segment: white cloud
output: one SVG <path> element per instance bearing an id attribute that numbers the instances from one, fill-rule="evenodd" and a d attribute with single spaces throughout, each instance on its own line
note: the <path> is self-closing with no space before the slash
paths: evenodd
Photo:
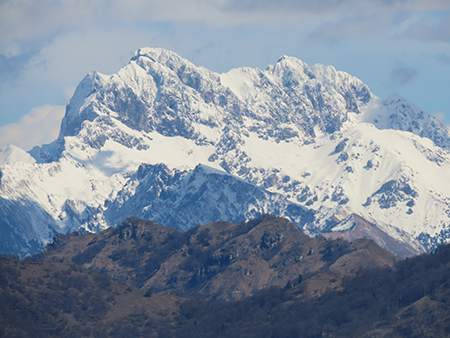
<path id="1" fill-rule="evenodd" d="M 46 105 L 31 109 L 29 113 L 21 118 L 18 122 L 0 126 L 0 148 L 12 144 L 26 150 L 31 150 L 34 146 L 49 143 L 55 140 L 58 135 L 61 121 L 64 115 L 65 107 L 54 105 Z"/>
<path id="2" fill-rule="evenodd" d="M 437 119 L 441 122 L 444 122 L 446 119 L 446 113 L 443 111 L 436 110 L 432 110 L 431 112 L 434 116 Z"/>
<path id="3" fill-rule="evenodd" d="M 315 21 L 332 20 L 343 16 L 359 18 L 373 15 L 382 20 L 385 16 L 401 12 L 418 13 L 428 16 L 427 12 L 450 10 L 450 2 L 446 0 L 327 0 L 320 1 L 302 0 L 153 0 L 98 0 L 94 1 L 82 0 L 43 0 L 37 1 L 7 0 L 0 3 L 0 53 L 10 56 L 22 54 L 32 49 L 39 49 L 57 34 L 73 30 L 81 30 L 107 26 L 133 24 L 145 24 L 161 22 L 194 22 L 217 26 L 232 26 L 264 21 L 283 23 L 290 20 L 300 26 L 305 18 L 315 16 Z M 380 29 L 384 23 L 380 23 Z"/>
<path id="4" fill-rule="evenodd" d="M 311 33 L 309 37 L 311 41 L 319 41 L 332 42 L 349 39 L 366 39 L 382 35 L 390 35 L 393 30 L 393 27 L 399 26 L 398 18 L 394 15 L 388 14 L 383 16 L 374 15 L 368 16 L 358 16 L 342 17 L 337 20 L 330 21 L 322 25 L 316 30 Z"/>
<path id="5" fill-rule="evenodd" d="M 82 0 L 43 0 L 37 1 L 7 0 L 0 3 L 0 53 L 9 57 L 16 56 L 34 50 L 39 50 L 58 35 L 75 30 L 80 32 L 100 27 L 111 27 L 130 24 L 134 25 L 167 22 L 206 22 L 214 25 L 221 24 L 228 25 L 233 22 L 236 15 L 224 12 L 215 1 L 199 0 L 136 0 L 132 1 L 118 0 L 98 0 L 94 1 Z"/>
<path id="6" fill-rule="evenodd" d="M 420 39 L 426 41 L 437 41 L 450 42 L 450 14 L 445 15 L 447 16 L 427 17 L 423 18 L 413 25 L 412 24 L 410 28 L 406 33 L 405 31 L 405 36 L 412 38 Z"/>

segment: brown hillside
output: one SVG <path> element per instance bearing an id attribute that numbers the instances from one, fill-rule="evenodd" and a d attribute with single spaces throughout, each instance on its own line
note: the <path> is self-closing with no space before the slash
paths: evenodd
<path id="1" fill-rule="evenodd" d="M 81 337 L 98 338 L 145 337 L 198 338 L 223 337 L 276 338 L 353 337 L 448 337 L 450 333 L 450 245 L 444 245 L 432 254 L 426 254 L 399 261 L 394 266 L 375 269 L 363 269 L 352 275 L 344 275 L 325 269 L 296 283 L 288 283 L 282 288 L 273 286 L 257 291 L 254 295 L 238 301 L 213 302 L 181 298 L 174 295 L 159 295 L 111 281 L 107 276 L 86 270 L 69 261 L 41 262 L 28 259 L 24 261 L 0 255 L 0 337 Z M 332 252 L 338 252 L 341 247 L 333 247 Z"/>
<path id="2" fill-rule="evenodd" d="M 304 279 L 321 271 L 329 271 L 336 274 L 351 274 L 365 267 L 392 266 L 399 259 L 370 240 L 357 240 L 351 243 L 341 240 L 312 239 L 301 232 L 298 227 L 285 219 L 273 216 L 266 216 L 244 223 L 234 224 L 223 222 L 218 222 L 196 227 L 184 233 L 169 227 L 163 227 L 153 222 L 130 218 L 121 225 L 96 234 L 83 235 L 76 233 L 67 236 L 61 235 L 39 257 L 46 261 L 57 261 L 67 259 L 94 271 L 105 272 L 117 281 L 143 289 L 159 293 L 170 293 L 188 297 L 196 297 L 204 299 L 241 299 L 269 286 L 284 286 L 290 281 L 295 283 L 301 274 Z"/>
<path id="3" fill-rule="evenodd" d="M 180 306 L 186 300 L 172 295 L 151 295 L 142 290 L 116 283 L 106 276 L 88 271 L 69 261 L 57 262 L 42 262 L 22 261 L 0 255 L 0 337 L 33 337 L 37 338 L 52 337 L 158 337 L 157 332 L 164 327 L 178 315 Z"/>

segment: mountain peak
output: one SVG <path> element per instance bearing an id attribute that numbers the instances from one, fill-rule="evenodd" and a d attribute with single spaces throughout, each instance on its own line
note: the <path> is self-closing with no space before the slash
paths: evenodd
<path id="1" fill-rule="evenodd" d="M 393 93 L 387 97 L 384 102 L 385 102 L 386 105 L 391 104 L 402 102 L 407 102 L 402 96 L 397 93 Z"/>
<path id="2" fill-rule="evenodd" d="M 384 100 L 383 104 L 387 109 L 389 119 L 387 128 L 405 131 L 430 139 L 438 146 L 445 149 L 450 149 L 450 129 L 442 124 L 442 123 L 433 116 L 427 113 L 408 101 L 398 94 L 394 93 Z"/>
<path id="3" fill-rule="evenodd" d="M 315 75 L 311 70 L 308 64 L 301 60 L 297 58 L 284 55 L 279 58 L 273 69 L 274 74 L 278 75 L 283 77 L 283 81 L 286 87 L 299 85 L 304 83 L 310 80 L 315 79 Z"/>
<path id="4" fill-rule="evenodd" d="M 282 55 L 277 61 L 277 65 L 279 63 L 288 63 L 300 65 L 303 67 L 309 67 L 307 63 L 298 58 L 286 55 Z"/>
<path id="5" fill-rule="evenodd" d="M 154 62 L 157 62 L 162 64 L 166 64 L 170 61 L 178 61 L 183 60 L 187 62 L 187 60 L 182 59 L 179 55 L 172 51 L 166 49 L 160 48 L 152 48 L 147 47 L 143 48 L 140 48 L 136 51 L 130 61 L 135 61 L 141 58 L 145 58 L 149 59 Z"/>
<path id="6" fill-rule="evenodd" d="M 12 162 L 23 162 L 32 164 L 36 162 L 34 158 L 28 153 L 22 149 L 16 146 L 11 144 L 0 149 L 0 165 L 1 165 Z"/>
<path id="7" fill-rule="evenodd" d="M 0 217 L 0 224 L 11 224 L 9 214 L 23 214 L 23 203 L 9 201 L 30 200 L 30 210 L 41 208 L 41 216 L 33 225 L 39 232 L 43 223 L 58 231 L 71 231 L 81 228 L 95 231 L 117 224 L 124 215 L 143 217 L 185 230 L 194 225 L 219 220 L 238 221 L 266 213 L 285 216 L 311 232 L 331 231 L 329 219 L 340 206 L 346 206 L 361 217 L 374 219 L 378 223 L 402 228 L 416 239 L 422 233 L 439 236 L 436 224 L 449 224 L 450 188 L 436 179 L 443 176 L 442 182 L 450 182 L 450 155 L 444 150 L 450 146 L 450 130 L 424 112 L 394 95 L 383 104 L 362 81 L 331 66 L 316 65 L 311 67 L 295 57 L 282 56 L 277 63 L 266 70 L 242 68 L 220 75 L 183 59 L 175 53 L 161 48 L 142 48 L 137 50 L 130 63 L 111 76 L 93 72 L 84 77 L 68 105 L 58 140 L 28 153 L 39 162 L 35 165 L 12 163 L 1 165 L 0 210 L 16 210 Z M 405 239 L 404 235 L 389 228 L 389 235 Z M 23 231 L 30 223 L 18 219 Z M 168 169 L 153 167 L 162 162 Z M 204 165 L 227 172 L 208 170 Z M 437 147 L 423 137 L 433 140 Z"/>
<path id="8" fill-rule="evenodd" d="M 60 133 L 58 138 L 61 139 L 67 136 L 75 136 L 80 131 L 82 122 L 86 120 L 92 121 L 97 115 L 92 109 L 87 109 L 85 105 L 89 97 L 102 89 L 111 77 L 102 74 L 96 71 L 92 71 L 86 75 L 77 87 L 66 108 L 66 113 L 62 121 L 61 126 Z"/>

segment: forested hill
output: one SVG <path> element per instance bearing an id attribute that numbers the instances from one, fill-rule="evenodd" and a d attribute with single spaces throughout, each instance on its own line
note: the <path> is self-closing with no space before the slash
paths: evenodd
<path id="1" fill-rule="evenodd" d="M 255 292 L 252 296 L 240 300 L 224 301 L 209 301 L 157 293 L 147 289 L 139 289 L 113 281 L 105 274 L 89 271 L 66 259 L 44 262 L 35 257 L 22 260 L 5 256 L 0 256 L 0 337 L 213 337 L 281 337 L 445 337 L 450 335 L 450 245 L 442 245 L 435 252 L 397 261 L 393 266 L 361 268 L 352 272 L 339 273 L 326 268 L 291 280 L 280 286 L 270 286 Z M 343 248 L 348 250 L 348 243 L 335 240 L 332 252 L 342 252 Z M 117 231 L 130 229 L 118 227 Z"/>

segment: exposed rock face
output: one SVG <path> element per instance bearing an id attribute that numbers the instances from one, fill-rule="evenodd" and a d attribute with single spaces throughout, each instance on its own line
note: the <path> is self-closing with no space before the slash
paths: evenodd
<path id="1" fill-rule="evenodd" d="M 13 242 L 4 246 L 5 251 L 23 256 L 37 250 L 50 241 L 55 232 L 97 231 L 119 224 L 127 217 L 136 215 L 184 230 L 196 225 L 220 220 L 236 222 L 267 213 L 288 217 L 309 234 L 334 231 L 329 220 L 343 209 L 363 218 L 397 240 L 407 244 L 414 253 L 432 249 L 449 238 L 450 210 L 450 185 L 449 128 L 395 94 L 384 101 L 373 95 L 365 84 L 349 74 L 321 65 L 310 66 L 295 58 L 284 56 L 266 70 L 239 68 L 222 75 L 196 66 L 172 52 L 161 49 L 144 48 L 137 51 L 127 66 L 110 76 L 92 72 L 83 79 L 67 107 L 58 139 L 49 145 L 34 148 L 28 155 L 17 149 L 2 157 L 0 197 L 6 201 L 0 219 Z M 22 216 L 10 224 L 6 213 L 9 208 Z M 24 208 L 31 203 L 33 208 Z"/>
<path id="2" fill-rule="evenodd" d="M 185 231 L 194 225 L 203 224 L 219 219 L 225 219 L 236 223 L 245 220 L 254 218 L 268 213 L 282 215 L 290 218 L 298 224 L 305 224 L 314 220 L 314 212 L 298 204 L 291 202 L 281 195 L 272 193 L 262 188 L 239 179 L 229 174 L 200 165 L 190 171 L 173 171 L 161 164 L 156 166 L 148 165 L 141 165 L 135 174 L 113 200 L 107 202 L 108 206 L 104 213 L 107 223 L 112 224 L 125 218 L 134 216 L 150 220 Z M 87 224 L 94 224 L 95 220 L 88 220 Z"/>

